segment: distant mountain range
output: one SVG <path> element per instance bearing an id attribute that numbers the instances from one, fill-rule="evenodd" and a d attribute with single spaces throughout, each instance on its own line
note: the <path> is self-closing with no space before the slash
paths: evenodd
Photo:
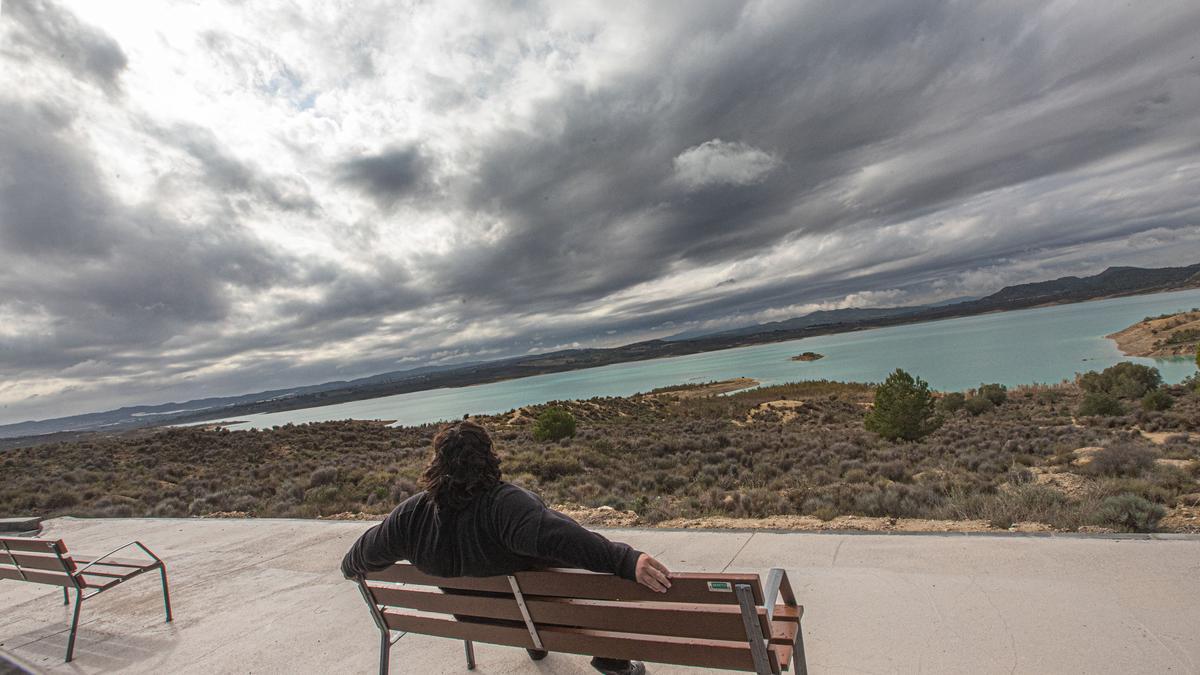
<path id="1" fill-rule="evenodd" d="M 101 430 L 117 430 L 218 419 L 233 419 L 239 415 L 297 409 L 438 388 L 464 386 L 547 373 L 574 370 L 618 363 L 673 356 L 871 328 L 1089 300 L 1200 287 L 1200 263 L 1186 267 L 1148 269 L 1131 267 L 1112 267 L 1093 277 L 1069 277 L 1006 287 L 992 295 L 913 307 L 857 308 L 818 311 L 797 318 L 698 335 L 680 334 L 665 339 L 645 341 L 614 348 L 574 349 L 486 362 L 424 367 L 355 379 L 237 396 L 200 399 L 181 403 L 127 407 L 109 411 L 59 418 L 0 425 L 0 439 Z"/>
<path id="2" fill-rule="evenodd" d="M 977 300 L 973 297 L 961 297 L 927 305 L 878 308 L 847 308 L 832 310 L 820 310 L 798 317 L 781 321 L 750 325 L 714 332 L 701 330 L 682 332 L 662 339 L 668 341 L 690 340 L 704 337 L 725 336 L 747 336 L 759 333 L 800 329 L 825 324 L 850 323 L 915 313 L 924 310 Z"/>

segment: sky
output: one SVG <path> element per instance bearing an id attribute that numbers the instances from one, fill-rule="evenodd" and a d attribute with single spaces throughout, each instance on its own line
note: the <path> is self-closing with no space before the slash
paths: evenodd
<path id="1" fill-rule="evenodd" d="M 1200 4 L 1193 2 L 735 2 L 432 2 L 0 0 L 0 423 L 345 379 L 412 367 L 491 359 L 574 346 L 609 346 L 701 329 L 714 330 L 796 316 L 818 309 L 909 304 L 988 294 L 1008 284 L 1096 273 L 1111 265 L 1167 266 L 1200 263 Z"/>

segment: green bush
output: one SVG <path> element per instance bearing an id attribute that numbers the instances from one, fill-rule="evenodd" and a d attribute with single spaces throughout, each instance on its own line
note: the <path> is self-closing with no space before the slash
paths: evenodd
<path id="1" fill-rule="evenodd" d="M 941 411 L 950 414 L 954 413 L 963 408 L 965 401 L 965 395 L 959 392 L 951 392 L 946 394 L 939 400 L 938 405 Z"/>
<path id="2" fill-rule="evenodd" d="M 1144 410 L 1151 411 L 1163 411 L 1172 407 L 1174 401 L 1170 394 L 1161 388 L 1150 391 L 1144 395 L 1141 400 L 1141 404 Z"/>
<path id="3" fill-rule="evenodd" d="M 1185 388 L 1197 394 L 1200 394 L 1200 373 L 1197 373 L 1185 378 L 1182 383 Z"/>
<path id="4" fill-rule="evenodd" d="M 998 406 L 1004 404 L 1007 400 L 1007 387 L 1001 384 L 994 383 L 992 384 L 981 384 L 977 392 L 977 396 L 987 399 L 994 405 Z"/>
<path id="5" fill-rule="evenodd" d="M 995 406 L 990 399 L 979 396 L 975 396 L 965 401 L 964 408 L 973 416 L 977 416 L 984 413 L 992 411 Z"/>
<path id="6" fill-rule="evenodd" d="M 1124 408 L 1115 396 L 1100 392 L 1086 393 L 1077 411 L 1080 416 L 1119 416 L 1124 414 Z"/>
<path id="7" fill-rule="evenodd" d="M 1091 461 L 1085 465 L 1088 472 L 1096 475 L 1133 477 L 1141 474 L 1153 467 L 1157 456 L 1153 451 L 1139 446 L 1127 443 L 1120 443 L 1108 446 L 1092 455 Z"/>
<path id="8" fill-rule="evenodd" d="M 1059 402 L 1062 398 L 1062 394 L 1057 391 L 1049 389 L 1045 389 L 1037 392 L 1035 398 L 1036 402 L 1042 405 L 1052 405 Z"/>
<path id="9" fill-rule="evenodd" d="M 875 392 L 874 409 L 865 417 L 865 429 L 890 439 L 917 440 L 937 429 L 942 421 L 934 415 L 935 400 L 926 382 L 898 368 Z"/>
<path id="10" fill-rule="evenodd" d="M 555 441 L 574 436 L 576 432 L 576 421 L 573 415 L 565 409 L 557 407 L 552 407 L 545 410 L 538 415 L 533 430 L 534 439 L 540 441 Z"/>
<path id="11" fill-rule="evenodd" d="M 1098 373 L 1094 371 L 1079 376 L 1079 385 L 1085 392 L 1106 394 L 1119 398 L 1140 398 L 1150 391 L 1158 388 L 1162 383 L 1161 373 L 1155 368 L 1130 362 L 1121 362 Z"/>
<path id="12" fill-rule="evenodd" d="M 1097 524 L 1116 528 L 1141 532 L 1150 532 L 1155 529 L 1159 521 L 1165 514 L 1165 509 L 1161 506 L 1134 494 L 1127 493 L 1109 497 L 1102 501 L 1096 515 Z"/>

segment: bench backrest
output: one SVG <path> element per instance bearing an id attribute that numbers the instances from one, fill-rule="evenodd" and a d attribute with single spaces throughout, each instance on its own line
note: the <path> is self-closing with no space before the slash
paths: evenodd
<path id="1" fill-rule="evenodd" d="M 8 537 L 0 537 L 0 579 L 11 579 L 74 588 L 83 587 L 87 585 L 82 576 L 77 574 L 77 566 L 61 540 Z"/>
<path id="2" fill-rule="evenodd" d="M 764 643 L 772 639 L 772 622 L 764 605 L 762 582 L 756 574 L 675 573 L 671 578 L 672 587 L 667 593 L 656 593 L 636 583 L 615 576 L 578 570 L 547 570 L 519 572 L 511 576 L 446 578 L 427 575 L 408 563 L 398 563 L 382 571 L 368 575 L 362 587 L 368 603 L 375 607 L 376 615 L 389 629 L 531 648 L 535 646 L 527 617 L 547 650 L 625 658 L 652 658 L 655 662 L 746 670 L 756 669 L 746 631 L 756 629 Z M 757 626 L 746 624 L 735 588 L 743 584 L 752 592 Z M 780 672 L 779 655 L 770 651 L 771 671 Z"/>

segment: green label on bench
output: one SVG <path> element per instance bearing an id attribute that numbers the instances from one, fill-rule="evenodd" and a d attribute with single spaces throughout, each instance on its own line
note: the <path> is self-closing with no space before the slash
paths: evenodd
<path id="1" fill-rule="evenodd" d="M 707 583 L 709 592 L 732 592 L 732 586 L 730 582 L 720 581 L 711 581 Z"/>

